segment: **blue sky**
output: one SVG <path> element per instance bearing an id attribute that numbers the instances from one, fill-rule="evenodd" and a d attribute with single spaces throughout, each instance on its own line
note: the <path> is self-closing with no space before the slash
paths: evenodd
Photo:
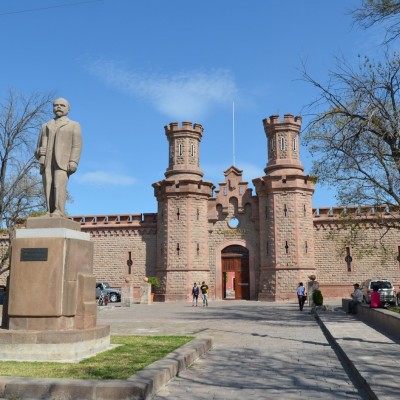
<path id="1" fill-rule="evenodd" d="M 67 98 L 71 104 L 70 118 L 79 121 L 82 127 L 84 147 L 78 172 L 70 178 L 69 190 L 75 202 L 66 206 L 70 215 L 122 214 L 156 212 L 157 206 L 151 184 L 163 179 L 168 163 L 168 146 L 163 127 L 171 122 L 191 121 L 202 124 L 204 128 L 200 160 L 205 179 L 216 183 L 224 181 L 223 171 L 232 165 L 232 102 L 235 102 L 235 161 L 248 181 L 261 176 L 267 161 L 267 145 L 261 120 L 273 114 L 304 115 L 304 107 L 316 97 L 316 91 L 300 79 L 301 64 L 305 63 L 310 75 L 325 82 L 338 54 L 355 63 L 358 54 L 374 54 L 381 39 L 376 30 L 363 31 L 352 25 L 349 9 L 360 4 L 362 0 L 136 0 L 108 0 L 90 1 L 68 0 L 0 0 L 1 96 L 11 87 L 24 93 L 53 91 L 58 96 Z M 336 204 L 333 192 L 317 184 L 313 207 L 332 206 Z M 306 174 L 311 169 L 311 158 L 303 146 L 301 155 Z M 303 116 L 303 126 L 309 117 Z"/>

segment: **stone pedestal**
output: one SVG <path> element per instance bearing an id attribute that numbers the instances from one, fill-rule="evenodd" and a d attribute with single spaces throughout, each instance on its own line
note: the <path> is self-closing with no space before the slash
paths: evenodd
<path id="1" fill-rule="evenodd" d="M 121 288 L 121 305 L 125 307 L 129 307 L 134 304 L 134 288 L 133 284 L 129 281 L 124 283 Z"/>
<path id="2" fill-rule="evenodd" d="M 152 297 L 151 288 L 151 284 L 150 284 L 146 282 L 142 282 L 140 286 L 141 295 L 140 302 L 142 304 L 152 304 Z"/>
<path id="3" fill-rule="evenodd" d="M 314 291 L 319 289 L 319 282 L 315 280 L 311 280 L 307 283 L 307 287 L 308 301 L 310 307 L 315 307 L 315 305 L 313 299 L 313 295 Z"/>
<path id="4" fill-rule="evenodd" d="M 8 339 L 3 337 L 2 342 L 13 344 L 13 338 L 26 338 L 25 342 L 18 342 L 30 353 L 33 335 L 43 347 L 44 358 L 37 355 L 37 359 L 58 360 L 62 355 L 63 342 L 67 360 L 72 353 L 75 360 L 109 348 L 109 327 L 96 327 L 97 309 L 95 294 L 95 278 L 92 273 L 93 249 L 89 234 L 81 232 L 79 224 L 64 218 L 30 218 L 27 223 L 27 229 L 20 229 L 16 231 L 15 237 L 12 241 L 12 249 L 8 301 Z M 5 359 L 15 359 L 11 346 Z M 18 360 L 29 359 L 30 354 L 18 354 Z M 54 343 L 57 355 L 51 353 L 51 346 L 46 346 Z M 2 336 L 7 335 L 3 330 Z"/>

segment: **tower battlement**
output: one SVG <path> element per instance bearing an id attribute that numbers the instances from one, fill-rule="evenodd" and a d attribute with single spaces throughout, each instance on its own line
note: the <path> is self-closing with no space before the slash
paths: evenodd
<path id="1" fill-rule="evenodd" d="M 272 115 L 268 118 L 264 119 L 263 122 L 265 133 L 267 133 L 273 130 L 276 130 L 276 128 L 281 126 L 287 128 L 287 125 L 294 125 L 298 127 L 300 129 L 302 122 L 302 117 L 300 116 L 295 116 L 291 114 L 284 114 L 284 118 L 281 122 L 279 115 Z"/>
<path id="2" fill-rule="evenodd" d="M 184 121 L 183 123 L 182 121 L 182 126 L 180 127 L 178 122 L 174 122 L 169 124 L 164 127 L 167 134 L 169 133 L 183 131 L 193 131 L 202 134 L 203 132 L 203 128 L 201 124 L 200 124 Z"/>

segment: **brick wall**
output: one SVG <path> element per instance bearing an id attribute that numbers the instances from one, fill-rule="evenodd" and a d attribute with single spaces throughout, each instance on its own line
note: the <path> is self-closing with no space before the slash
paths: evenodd
<path id="1" fill-rule="evenodd" d="M 314 220 L 315 262 L 317 279 L 328 295 L 328 297 L 348 297 L 354 283 L 360 283 L 370 278 L 383 278 L 391 280 L 398 289 L 400 282 L 400 265 L 396 258 L 400 244 L 400 231 L 395 229 L 387 231 L 385 228 L 381 228 L 372 222 L 349 224 L 338 220 L 329 222 Z M 346 247 L 350 248 L 352 260 L 349 271 L 348 264 L 345 260 L 346 252 Z"/>

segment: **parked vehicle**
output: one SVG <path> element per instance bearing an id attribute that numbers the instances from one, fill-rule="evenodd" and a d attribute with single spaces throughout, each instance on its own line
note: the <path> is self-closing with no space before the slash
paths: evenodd
<path id="1" fill-rule="evenodd" d="M 6 295 L 6 287 L 4 285 L 0 285 L 0 305 L 3 305 L 5 301 Z"/>
<path id="2" fill-rule="evenodd" d="M 96 299 L 99 299 L 101 292 L 109 296 L 108 297 L 109 301 L 113 303 L 122 301 L 121 300 L 121 294 L 120 290 L 115 288 L 111 288 L 109 284 L 106 282 L 96 282 Z"/>
<path id="3" fill-rule="evenodd" d="M 371 301 L 371 294 L 373 290 L 374 286 L 378 286 L 378 290 L 380 295 L 381 301 L 384 304 L 391 304 L 398 305 L 400 299 L 397 295 L 396 291 L 395 291 L 391 281 L 384 279 L 369 279 L 364 282 L 361 287 L 361 290 L 363 294 L 363 301 L 369 305 Z"/>

